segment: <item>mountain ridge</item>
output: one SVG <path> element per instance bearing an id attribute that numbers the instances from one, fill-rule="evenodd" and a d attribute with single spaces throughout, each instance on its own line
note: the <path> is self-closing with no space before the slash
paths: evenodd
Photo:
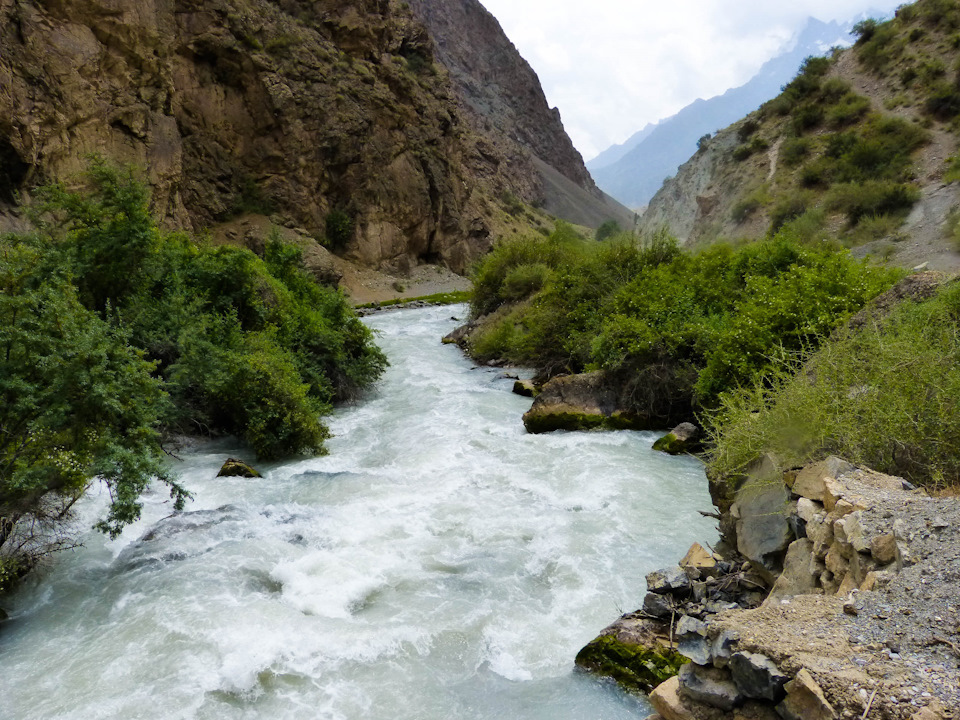
<path id="1" fill-rule="evenodd" d="M 828 24 L 810 17 L 804 28 L 797 36 L 792 48 L 767 61 L 747 83 L 708 99 L 699 98 L 672 116 L 642 130 L 651 129 L 613 162 L 598 167 L 595 159 L 588 164 L 599 186 L 628 207 L 641 207 L 647 204 L 660 187 L 664 179 L 675 172 L 678 167 L 695 152 L 698 139 L 732 123 L 776 95 L 783 84 L 791 80 L 804 57 L 813 54 L 822 54 L 829 49 L 832 38 L 849 40 L 849 26 L 834 22 Z"/>

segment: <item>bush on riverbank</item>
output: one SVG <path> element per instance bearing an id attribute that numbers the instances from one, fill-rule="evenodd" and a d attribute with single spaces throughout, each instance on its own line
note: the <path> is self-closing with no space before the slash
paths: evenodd
<path id="1" fill-rule="evenodd" d="M 719 477 L 734 477 L 763 452 L 773 452 L 786 467 L 799 466 L 832 454 L 932 489 L 960 486 L 960 283 L 952 282 L 934 298 L 923 303 L 903 302 L 888 315 L 857 330 L 846 330 L 824 344 L 795 375 L 786 368 L 774 369 L 749 387 L 725 395 L 722 410 L 711 418 L 709 430 L 714 447 L 709 456 L 712 473 Z"/>
<path id="2" fill-rule="evenodd" d="M 4 576 L 12 574 L 11 548 L 24 540 L 22 529 L 42 518 L 56 525 L 93 475 L 105 478 L 111 491 L 111 507 L 100 528 L 113 534 L 140 515 L 138 498 L 152 476 L 168 482 L 179 505 L 186 493 L 164 469 L 161 432 L 236 434 L 264 458 L 321 451 L 329 432 L 321 420 L 333 401 L 349 397 L 376 380 L 387 362 L 340 293 L 314 283 L 304 271 L 299 249 L 271 240 L 262 258 L 243 248 L 202 246 L 182 233 L 162 233 L 149 213 L 147 191 L 132 174 L 95 161 L 88 170 L 89 192 L 72 192 L 59 185 L 42 188 L 29 212 L 36 230 L 28 234 L 0 236 L 0 397 L 0 557 Z"/>
<path id="3" fill-rule="evenodd" d="M 836 250 L 804 247 L 787 229 L 771 239 L 738 248 L 717 244 L 695 254 L 683 251 L 664 233 L 640 242 L 628 237 L 600 245 L 573 241 L 568 237 L 522 238 L 502 243 L 477 267 L 472 311 L 475 317 L 497 310 L 472 339 L 471 352 L 480 359 L 504 358 L 516 363 L 534 365 L 543 376 L 603 368 L 633 391 L 637 412 L 643 412 L 652 382 L 668 383 L 672 392 L 686 395 L 692 411 L 716 408 L 723 392 L 748 384 L 777 363 L 788 361 L 795 352 L 815 346 L 820 338 L 896 280 L 896 272 L 869 267 Z M 536 267 L 543 283 L 527 285 L 524 293 L 513 292 L 506 281 L 508 277 L 530 275 Z"/>

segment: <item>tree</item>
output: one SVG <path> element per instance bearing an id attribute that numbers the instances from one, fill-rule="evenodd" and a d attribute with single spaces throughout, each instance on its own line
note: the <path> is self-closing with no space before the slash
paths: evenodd
<path id="1" fill-rule="evenodd" d="M 601 224 L 599 228 L 596 230 L 595 239 L 602 242 L 621 232 L 621 228 L 618 222 L 614 220 L 608 220 Z"/>
<path id="2" fill-rule="evenodd" d="M 0 592 L 11 579 L 29 569 L 38 557 L 64 544 L 60 529 L 76 499 L 83 493 L 91 477 L 100 477 L 108 487 L 111 500 L 107 514 L 96 526 L 113 537 L 140 516 L 140 495 L 154 476 L 169 487 L 177 509 L 181 508 L 189 495 L 165 467 L 157 429 L 166 396 L 157 380 L 150 376 L 154 366 L 128 345 L 125 333 L 82 305 L 72 284 L 59 274 L 46 272 L 42 241 L 35 237 L 0 236 L 0 518 Z"/>

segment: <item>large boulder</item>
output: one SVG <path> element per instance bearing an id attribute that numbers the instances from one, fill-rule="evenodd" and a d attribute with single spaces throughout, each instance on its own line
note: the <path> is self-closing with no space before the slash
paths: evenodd
<path id="1" fill-rule="evenodd" d="M 541 433 L 559 430 L 625 429 L 650 429 L 648 420 L 624 410 L 619 403 L 619 392 L 607 374 L 601 371 L 556 378 L 544 384 L 532 407 L 523 417 L 525 428 L 532 433 Z"/>
<path id="2" fill-rule="evenodd" d="M 228 458 L 224 463 L 216 477 L 229 477 L 258 478 L 262 477 L 260 473 L 248 464 L 240 460 L 233 458 Z"/>
<path id="3" fill-rule="evenodd" d="M 771 586 L 782 571 L 784 555 L 794 536 L 789 519 L 791 514 L 790 494 L 779 473 L 759 474 L 749 479 L 736 493 L 736 500 L 732 513 L 736 521 L 736 538 L 738 551 L 751 562 L 755 569 Z"/>

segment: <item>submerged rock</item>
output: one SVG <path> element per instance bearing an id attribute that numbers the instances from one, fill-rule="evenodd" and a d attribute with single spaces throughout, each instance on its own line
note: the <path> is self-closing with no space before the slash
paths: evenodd
<path id="1" fill-rule="evenodd" d="M 252 467 L 240 460 L 233 458 L 228 458 L 224 463 L 216 477 L 230 477 L 259 478 L 263 476 Z"/>

